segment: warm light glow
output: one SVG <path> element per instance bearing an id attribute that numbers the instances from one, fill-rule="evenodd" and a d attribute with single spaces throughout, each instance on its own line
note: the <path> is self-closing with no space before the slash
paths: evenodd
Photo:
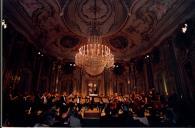
<path id="1" fill-rule="evenodd" d="M 150 57 L 149 55 L 146 55 L 145 58 L 146 59 Z"/>
<path id="2" fill-rule="evenodd" d="M 168 95 L 167 83 L 166 80 L 164 72 L 162 78 L 163 76 L 163 82 L 165 94 Z"/>
<path id="3" fill-rule="evenodd" d="M 187 24 L 184 24 L 184 27 L 182 27 L 182 32 L 185 33 L 186 33 L 188 26 Z"/>
<path id="4" fill-rule="evenodd" d="M 106 45 L 102 44 L 102 40 L 100 36 L 90 36 L 88 40 L 87 44 L 84 45 L 79 48 L 79 52 L 75 55 L 75 64 L 80 67 L 83 67 L 87 73 L 93 76 L 95 76 L 101 74 L 104 70 L 104 68 L 108 68 L 113 67 L 114 63 L 114 57 L 112 53 L 111 55 L 110 49 Z"/>
<path id="5" fill-rule="evenodd" d="M 128 84 L 130 84 L 130 80 L 128 80 Z"/>
<path id="6" fill-rule="evenodd" d="M 1 23 L 2 26 L 5 30 L 7 27 L 7 25 L 4 19 L 3 19 Z"/>

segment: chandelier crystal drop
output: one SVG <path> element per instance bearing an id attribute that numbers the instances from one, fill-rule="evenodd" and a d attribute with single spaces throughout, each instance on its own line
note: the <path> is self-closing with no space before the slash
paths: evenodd
<path id="1" fill-rule="evenodd" d="M 88 37 L 88 42 L 84 45 L 79 48 L 79 52 L 75 55 L 75 64 L 80 67 L 84 68 L 87 73 L 93 76 L 95 76 L 101 74 L 104 70 L 106 68 L 111 68 L 114 64 L 114 56 L 111 52 L 110 48 L 102 43 L 102 38 L 99 36 L 95 35 Z"/>

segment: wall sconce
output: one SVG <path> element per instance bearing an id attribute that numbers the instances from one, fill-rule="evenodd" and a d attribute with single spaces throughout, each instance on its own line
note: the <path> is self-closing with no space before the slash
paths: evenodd
<path id="1" fill-rule="evenodd" d="M 181 29 L 182 33 L 184 33 L 185 34 L 188 28 L 188 25 L 185 23 L 183 27 Z"/>
<path id="2" fill-rule="evenodd" d="M 128 82 L 129 85 L 131 83 L 129 79 Z"/>
<path id="3" fill-rule="evenodd" d="M 13 76 L 10 78 L 14 81 L 20 81 L 20 76 L 16 75 L 14 76 Z"/>
<path id="4" fill-rule="evenodd" d="M 20 81 L 21 77 L 18 75 L 14 75 L 16 76 L 12 76 L 11 79 L 13 82 L 13 88 L 15 85 L 16 84 Z"/>
<path id="5" fill-rule="evenodd" d="M 4 29 L 8 28 L 7 27 L 7 25 L 4 19 L 1 21 L 1 24 Z"/>

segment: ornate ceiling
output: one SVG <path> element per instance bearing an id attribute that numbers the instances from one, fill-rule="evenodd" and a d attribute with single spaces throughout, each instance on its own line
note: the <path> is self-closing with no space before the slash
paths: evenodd
<path id="1" fill-rule="evenodd" d="M 193 0 L 96 0 L 96 7 L 94 7 L 94 0 L 4 0 L 4 18 L 9 22 L 21 33 L 27 38 L 29 42 L 34 44 L 45 52 L 45 54 L 51 55 L 60 59 L 74 60 L 74 57 L 80 45 L 86 42 L 86 38 L 89 34 L 90 28 L 90 21 L 95 18 L 94 15 L 94 10 L 96 10 L 96 15 L 97 27 L 100 33 L 102 34 L 105 41 L 112 51 L 118 60 L 126 60 L 147 52 L 160 43 L 165 38 L 171 34 L 177 26 L 186 20 L 186 19 L 195 14 L 194 4 Z"/>

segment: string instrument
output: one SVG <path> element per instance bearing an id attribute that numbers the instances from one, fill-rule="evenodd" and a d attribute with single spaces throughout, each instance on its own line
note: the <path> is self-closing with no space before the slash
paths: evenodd
<path id="1" fill-rule="evenodd" d="M 110 108 L 112 109 L 116 109 L 117 107 L 117 103 L 115 99 L 111 104 Z"/>

